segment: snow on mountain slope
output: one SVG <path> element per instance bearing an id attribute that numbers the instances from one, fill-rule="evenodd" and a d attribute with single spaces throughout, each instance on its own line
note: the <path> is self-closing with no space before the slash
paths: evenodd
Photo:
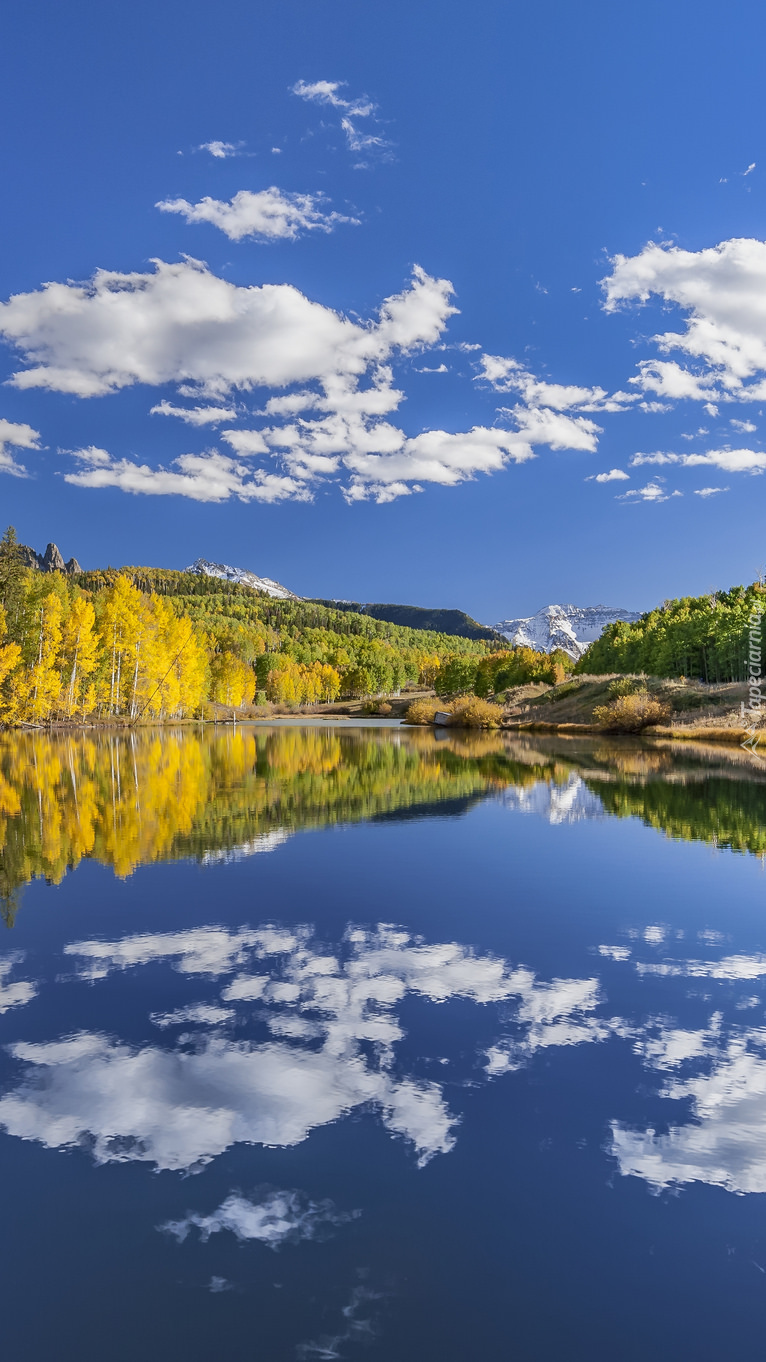
<path id="1" fill-rule="evenodd" d="M 224 564 L 214 563 L 199 557 L 191 566 L 187 567 L 184 571 L 244 584 L 279 599 L 300 599 L 296 594 L 272 579 L 260 577 L 249 571 Z"/>
<path id="2" fill-rule="evenodd" d="M 589 644 L 597 639 L 606 625 L 615 621 L 634 622 L 640 618 L 639 613 L 602 606 L 582 607 L 567 604 L 546 606 L 531 617 L 504 620 L 492 626 L 516 646 L 528 646 L 536 651 L 547 652 L 560 648 L 576 659 L 581 656 Z"/>

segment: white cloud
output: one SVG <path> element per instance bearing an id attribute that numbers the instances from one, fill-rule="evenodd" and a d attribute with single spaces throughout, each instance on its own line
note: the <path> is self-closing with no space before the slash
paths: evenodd
<path id="1" fill-rule="evenodd" d="M 605 483 L 614 481 L 629 480 L 629 475 L 620 469 L 614 468 L 606 472 L 594 476 L 593 480 L 599 483 Z"/>
<path id="2" fill-rule="evenodd" d="M 269 447 L 262 432 L 258 430 L 224 430 L 221 437 L 233 448 L 238 456 L 243 457 L 269 453 Z"/>
<path id="3" fill-rule="evenodd" d="M 704 498 L 708 498 L 719 493 L 725 492 L 730 489 L 727 487 L 706 487 L 701 489 L 695 489 L 694 494 Z"/>
<path id="4" fill-rule="evenodd" d="M 213 1234 L 228 1230 L 241 1242 L 256 1241 L 277 1250 L 281 1245 L 319 1237 L 327 1225 L 337 1226 L 358 1215 L 339 1212 L 330 1200 L 315 1203 L 296 1191 L 272 1191 L 256 1202 L 236 1193 L 230 1194 L 219 1207 L 206 1217 L 192 1212 L 184 1220 L 168 1222 L 158 1227 L 183 1242 L 193 1226 L 197 1228 L 204 1242 Z"/>
<path id="5" fill-rule="evenodd" d="M 215 159 L 224 159 L 236 155 L 241 143 L 235 144 L 220 140 L 215 140 L 201 144 L 196 150 L 207 150 Z"/>
<path id="6" fill-rule="evenodd" d="M 72 453 L 82 466 L 79 472 L 64 474 L 65 481 L 76 486 L 99 489 L 113 487 L 129 493 L 151 495 L 180 495 L 203 503 L 220 503 L 233 498 L 270 504 L 287 500 L 308 501 L 312 499 L 311 491 L 305 484 L 291 477 L 249 469 L 235 460 L 216 451 L 180 456 L 172 462 L 178 472 L 161 467 L 156 469 L 124 458 L 113 458 L 107 451 L 92 448 Z"/>
<path id="7" fill-rule="evenodd" d="M 742 433 L 751 434 L 755 432 L 757 428 L 753 422 L 745 420 L 746 421 L 739 420 L 735 418 L 731 418 L 730 423 L 733 427 Z"/>
<path id="8" fill-rule="evenodd" d="M 679 306 L 686 314 L 686 330 L 666 332 L 653 337 L 661 352 L 680 351 L 701 366 L 699 374 L 650 362 L 641 367 L 644 383 L 653 390 L 697 398 L 712 395 L 706 390 L 711 382 L 720 387 L 714 401 L 734 397 L 738 400 L 757 399 L 766 391 L 764 383 L 747 385 L 747 381 L 766 371 L 766 242 L 750 238 L 735 238 L 696 252 L 650 242 L 636 257 L 615 256 L 611 275 L 604 281 L 607 312 L 631 301 L 647 302 L 652 295 Z"/>
<path id="9" fill-rule="evenodd" d="M 310 301 L 291 285 L 236 286 L 212 274 L 203 263 L 189 259 L 172 265 L 156 260 L 154 273 L 128 275 L 98 270 L 90 285 L 50 284 L 35 292 L 17 295 L 0 306 L 0 333 L 19 348 L 32 367 L 18 371 L 11 381 L 22 389 L 39 387 L 89 398 L 136 384 L 192 383 L 214 393 L 260 386 L 276 387 L 337 376 L 357 378 L 395 353 L 434 344 L 455 309 L 450 302 L 452 286 L 416 267 L 409 288 L 383 301 L 377 322 L 367 325 L 352 322 L 325 306 Z"/>
<path id="10" fill-rule="evenodd" d="M 385 156 L 390 154 L 391 143 L 380 134 L 361 131 L 357 121 L 363 119 L 378 123 L 376 105 L 365 96 L 356 100 L 345 98 L 341 92 L 347 83 L 322 80 L 311 82 L 301 80 L 291 87 L 291 92 L 304 100 L 336 109 L 341 113 L 340 124 L 350 151 L 357 153 L 371 153 Z M 363 168 L 363 162 L 357 168 Z"/>
<path id="11" fill-rule="evenodd" d="M 477 380 L 488 382 L 494 390 L 503 392 L 514 391 L 519 392 L 529 406 L 565 410 L 576 409 L 587 412 L 606 411 L 621 411 L 637 400 L 637 395 L 619 392 L 609 396 L 604 388 L 551 383 L 538 379 L 515 359 L 485 354 L 480 356 Z"/>
<path id="12" fill-rule="evenodd" d="M 237 241 L 247 238 L 266 240 L 295 240 L 302 232 L 313 230 L 331 231 L 339 223 L 359 222 L 336 212 L 325 212 L 321 196 L 285 193 L 275 186 L 256 192 L 242 190 L 235 194 L 229 203 L 206 196 L 194 205 L 183 198 L 159 201 L 155 206 L 164 212 L 177 213 L 183 216 L 188 223 L 208 223 L 220 229 L 230 239 Z"/>
<path id="13" fill-rule="evenodd" d="M 692 373 L 674 361 L 647 360 L 638 363 L 639 375 L 630 378 L 629 382 L 640 387 L 642 391 L 652 392 L 661 398 L 673 401 L 687 399 L 706 401 L 713 399 L 721 400 L 719 391 L 708 380 Z"/>
<path id="14" fill-rule="evenodd" d="M 236 419 L 237 413 L 233 407 L 199 406 L 191 408 L 175 406 L 166 399 L 151 408 L 150 414 L 159 414 L 176 417 L 191 425 L 198 427 L 210 424 L 218 424 L 223 421 L 230 421 Z"/>
<path id="15" fill-rule="evenodd" d="M 274 389 L 312 382 L 318 388 L 271 396 L 262 415 L 283 421 L 254 431 L 224 430 L 223 437 L 239 457 L 267 454 L 281 465 L 276 473 L 249 467 L 217 450 L 181 455 L 168 467 L 157 468 L 92 447 L 74 452 L 80 468 L 65 477 L 74 485 L 156 495 L 182 495 L 202 502 L 310 500 L 321 479 L 338 478 L 346 499 L 388 501 L 433 482 L 446 486 L 534 457 L 535 446 L 594 451 L 601 428 L 581 414 L 568 414 L 547 403 L 573 404 L 576 397 L 601 392 L 537 385 L 542 405 L 520 404 L 502 413 L 512 429 L 476 427 L 467 432 L 427 431 L 411 437 L 384 418 L 401 404 L 405 394 L 394 385 L 390 359 L 437 344 L 454 309 L 451 284 L 415 267 L 409 287 L 384 301 L 374 322 L 355 322 L 311 301 L 290 285 L 239 287 L 214 276 L 202 263 L 186 259 L 175 266 L 156 261 L 153 273 L 127 275 L 98 272 L 90 285 L 54 285 L 12 299 L 0 309 L 0 332 L 17 344 L 31 367 L 17 371 L 12 381 L 21 388 L 42 387 L 88 397 L 135 384 L 177 384 L 180 394 L 216 396 L 260 386 Z M 224 419 L 233 408 L 222 405 L 179 407 L 165 398 L 153 410 L 200 425 Z M 316 416 L 301 416 L 312 407 Z"/>
<path id="16" fill-rule="evenodd" d="M 742 472 L 757 475 L 766 470 L 766 453 L 744 449 L 737 450 L 723 449 L 691 454 L 680 454 L 661 452 L 650 454 L 636 454 L 631 459 L 631 466 L 675 464 L 684 467 L 714 467 L 730 473 Z"/>
<path id="17" fill-rule="evenodd" d="M 734 450 L 724 449 L 715 451 L 708 451 L 703 454 L 692 454 L 683 456 L 682 463 L 688 467 L 715 467 L 727 472 L 743 472 L 758 474 L 766 470 L 766 453 L 747 450 Z"/>
<path id="18" fill-rule="evenodd" d="M 683 495 L 677 491 L 669 493 L 664 486 L 664 480 L 656 478 L 643 487 L 631 490 L 621 495 L 618 499 L 623 500 L 633 499 L 646 503 L 656 503 L 663 502 L 673 497 Z"/>
<path id="19" fill-rule="evenodd" d="M 25 449 L 36 450 L 40 448 L 40 434 L 27 424 L 11 422 L 0 418 L 0 472 L 6 473 L 19 477 L 27 477 L 27 471 L 24 465 L 17 462 L 12 454 L 11 449 Z"/>

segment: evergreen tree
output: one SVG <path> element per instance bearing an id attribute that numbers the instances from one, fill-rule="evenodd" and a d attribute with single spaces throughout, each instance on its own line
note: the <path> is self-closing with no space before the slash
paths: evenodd
<path id="1" fill-rule="evenodd" d="M 5 611 L 7 632 L 10 640 L 17 642 L 21 641 L 18 636 L 23 626 L 26 572 L 20 547 L 14 526 L 9 526 L 0 540 L 0 603 Z"/>

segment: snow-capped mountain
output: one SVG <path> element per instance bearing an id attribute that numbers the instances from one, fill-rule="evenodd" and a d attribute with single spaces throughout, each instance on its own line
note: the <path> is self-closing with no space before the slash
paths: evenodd
<path id="1" fill-rule="evenodd" d="M 530 617 L 505 620 L 491 626 L 516 646 L 525 646 L 541 652 L 548 652 L 560 648 L 578 660 L 589 644 L 597 639 L 606 625 L 616 621 L 636 622 L 640 617 L 639 613 L 602 606 L 580 607 L 569 604 L 559 605 L 548 605 Z"/>
<path id="2" fill-rule="evenodd" d="M 187 572 L 244 584 L 261 591 L 275 598 L 297 600 L 301 598 L 287 588 L 272 579 L 261 577 L 249 571 L 224 564 L 214 563 L 199 557 L 192 565 L 183 570 Z"/>

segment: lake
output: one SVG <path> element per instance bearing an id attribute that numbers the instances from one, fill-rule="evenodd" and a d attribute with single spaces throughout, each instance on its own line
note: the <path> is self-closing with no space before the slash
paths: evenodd
<path id="1" fill-rule="evenodd" d="M 766 1313 L 766 848 L 766 763 L 739 750 L 656 742 L 459 733 L 335 722 L 84 734 L 0 733 L 0 1119 L 4 1355 L 12 1362 L 57 1358 L 89 1362 L 280 1362 L 337 1358 L 392 1362 L 647 1362 L 734 1362 L 762 1354 Z"/>

